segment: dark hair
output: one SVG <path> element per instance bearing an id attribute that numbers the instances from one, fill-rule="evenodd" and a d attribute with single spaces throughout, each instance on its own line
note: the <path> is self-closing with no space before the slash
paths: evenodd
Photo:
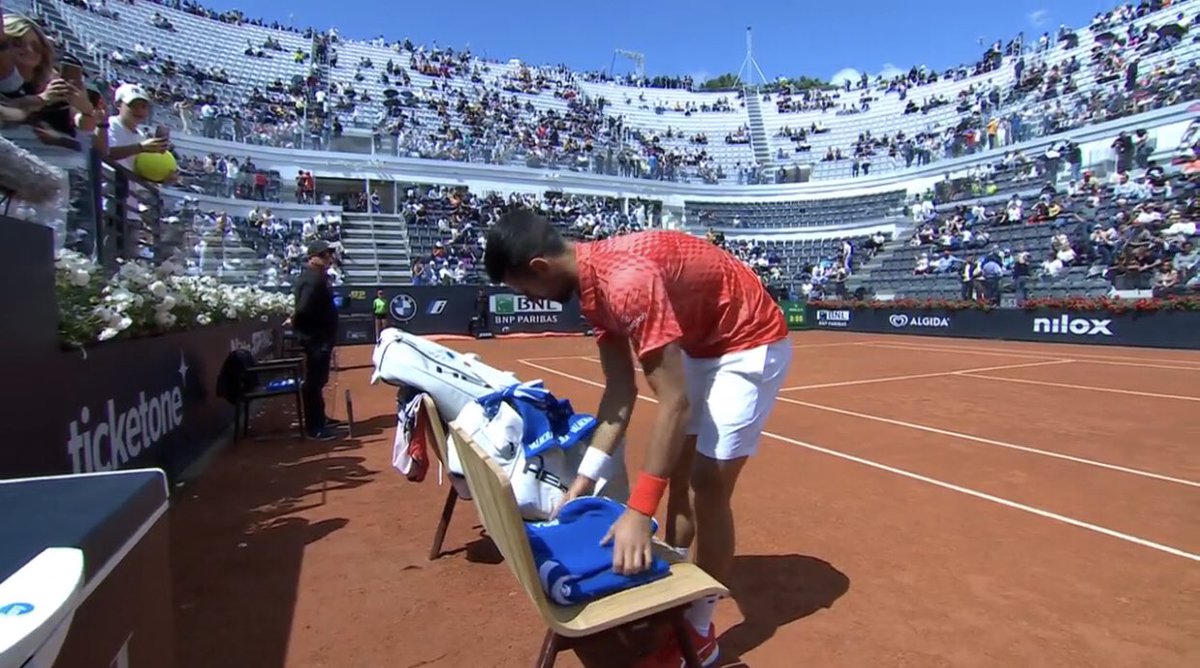
<path id="1" fill-rule="evenodd" d="M 507 276 L 527 274 L 530 260 L 541 257 L 554 257 L 565 253 L 566 245 L 562 237 L 548 220 L 528 209 L 520 209 L 504 214 L 487 233 L 484 263 L 490 282 L 501 283 Z"/>

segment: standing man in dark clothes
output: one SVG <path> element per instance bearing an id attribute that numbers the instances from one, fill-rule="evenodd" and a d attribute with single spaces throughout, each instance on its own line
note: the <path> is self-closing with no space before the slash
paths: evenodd
<path id="1" fill-rule="evenodd" d="M 326 416 L 323 389 L 329 379 L 332 351 L 338 324 L 338 315 L 327 273 L 334 260 L 334 252 L 327 242 L 315 240 L 308 248 L 306 267 L 294 286 L 295 312 L 289 320 L 304 351 L 306 370 L 304 381 L 301 389 L 305 415 L 305 426 L 310 437 L 319 440 L 332 440 L 337 436 L 328 429 L 330 421 Z"/>

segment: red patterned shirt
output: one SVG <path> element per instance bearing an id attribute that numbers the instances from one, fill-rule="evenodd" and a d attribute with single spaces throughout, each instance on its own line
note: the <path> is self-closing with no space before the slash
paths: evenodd
<path id="1" fill-rule="evenodd" d="M 676 341 L 693 358 L 711 358 L 772 343 L 788 336 L 784 316 L 754 272 L 729 253 L 703 239 L 675 231 L 647 231 L 576 245 L 582 314 L 597 331 L 597 337 L 618 336 L 630 339 L 638 358 Z"/>

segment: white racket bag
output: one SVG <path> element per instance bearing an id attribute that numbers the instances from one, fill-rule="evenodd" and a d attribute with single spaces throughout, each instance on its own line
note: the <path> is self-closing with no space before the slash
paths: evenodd
<path id="1" fill-rule="evenodd" d="M 384 329 L 373 353 L 374 372 L 371 383 L 382 381 L 390 385 L 408 387 L 429 394 L 443 419 L 451 419 L 477 398 L 518 383 L 518 379 L 510 372 L 502 371 L 481 362 L 476 355 L 460 353 L 423 337 L 407 333 L 395 328 Z"/>
<path id="2" fill-rule="evenodd" d="M 527 457 L 523 441 L 524 425 L 520 414 L 506 403 L 500 405 L 493 418 L 488 419 L 484 407 L 475 401 L 465 406 L 453 423 L 472 439 L 501 469 L 510 480 L 513 492 L 522 516 L 526 521 L 540 521 L 548 518 L 574 479 L 587 446 L 581 443 L 567 450 L 556 447 L 548 448 L 531 457 Z M 622 440 L 596 483 L 593 493 L 623 503 L 627 502 L 630 488 L 624 457 L 625 444 Z M 463 474 L 457 448 L 463 446 L 452 431 L 448 467 L 454 473 Z"/>

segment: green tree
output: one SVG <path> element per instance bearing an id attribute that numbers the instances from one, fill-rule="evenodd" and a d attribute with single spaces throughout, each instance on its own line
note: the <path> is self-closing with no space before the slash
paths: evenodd
<path id="1" fill-rule="evenodd" d="M 701 87 L 704 90 L 712 91 L 736 89 L 742 85 L 740 79 L 737 75 L 730 73 L 726 73 L 704 82 Z"/>

